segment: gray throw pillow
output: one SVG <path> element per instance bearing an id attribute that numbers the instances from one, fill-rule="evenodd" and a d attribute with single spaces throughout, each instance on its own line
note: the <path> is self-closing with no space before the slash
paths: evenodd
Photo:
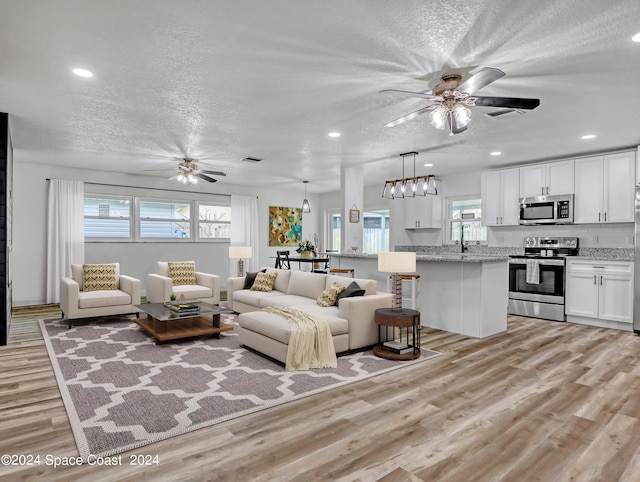
<path id="1" fill-rule="evenodd" d="M 354 281 L 353 281 L 339 294 L 334 305 L 338 306 L 340 299 L 345 298 L 359 296 L 363 296 L 365 293 L 365 289 L 361 289 L 359 285 Z"/>

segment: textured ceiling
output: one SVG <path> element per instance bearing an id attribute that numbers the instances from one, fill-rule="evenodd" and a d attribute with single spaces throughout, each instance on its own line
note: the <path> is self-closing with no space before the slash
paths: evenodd
<path id="1" fill-rule="evenodd" d="M 618 0 L 604 4 L 601 0 L 452 0 L 444 1 L 318 0 L 189 1 L 147 0 L 0 0 L 0 111 L 11 113 L 16 162 L 35 162 L 131 173 L 174 166 L 172 159 L 184 157 L 207 160 L 207 168 L 227 172 L 218 184 L 256 184 L 268 182 L 284 186 L 310 179 L 309 192 L 339 190 L 340 166 L 363 168 L 367 185 L 401 174 L 400 152 L 418 151 L 418 174 L 434 173 L 440 175 L 640 145 L 640 44 L 630 40 L 640 29 L 640 1 Z M 378 94 L 383 89 L 430 91 L 444 73 L 461 73 L 465 78 L 486 66 L 502 69 L 507 75 L 480 91 L 479 95 L 541 98 L 541 106 L 521 116 L 497 120 L 482 115 L 493 109 L 474 107 L 469 130 L 453 137 L 430 126 L 426 116 L 389 129 L 382 125 L 425 105 L 420 99 Z M 70 73 L 75 66 L 93 71 L 94 77 L 86 80 Z M 247 155 L 265 159 L 257 165 L 239 161 Z M 592 132 L 598 136 L 587 143 L 579 137 Z M 340 139 L 328 138 L 330 131 L 342 132 Z M 504 154 L 498 158 L 488 154 L 497 149 Z M 422 168 L 423 162 L 433 162 L 434 168 Z M 172 173 L 148 172 L 166 178 Z"/>

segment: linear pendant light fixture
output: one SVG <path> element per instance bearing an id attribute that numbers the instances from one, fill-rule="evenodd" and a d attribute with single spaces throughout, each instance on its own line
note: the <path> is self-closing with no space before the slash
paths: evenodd
<path id="1" fill-rule="evenodd" d="M 305 189 L 304 199 L 302 205 L 302 213 L 310 213 L 311 211 L 309 202 L 307 198 L 307 183 L 310 181 L 303 181 Z"/>
<path id="2" fill-rule="evenodd" d="M 384 186 L 382 196 L 384 198 L 391 199 L 420 196 L 433 195 L 438 195 L 435 175 L 416 176 L 415 171 L 415 156 L 419 154 L 415 151 L 401 154 L 403 166 L 402 179 L 386 180 Z M 413 177 L 405 177 L 405 157 L 413 155 Z"/>

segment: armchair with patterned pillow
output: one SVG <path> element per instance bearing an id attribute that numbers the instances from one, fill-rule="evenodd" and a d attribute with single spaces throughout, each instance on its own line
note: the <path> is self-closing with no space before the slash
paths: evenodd
<path id="1" fill-rule="evenodd" d="M 111 263 L 107 264 L 71 264 L 71 277 L 61 279 L 60 288 L 60 305 L 63 319 L 67 319 L 69 328 L 71 328 L 72 320 L 86 318 L 135 313 L 140 312 L 135 306 L 141 303 L 140 286 L 140 280 L 120 273 L 119 263 Z"/>
<path id="2" fill-rule="evenodd" d="M 211 304 L 218 304 L 220 300 L 220 279 L 218 275 L 195 271 L 195 261 L 179 262 L 168 262 L 158 261 L 156 267 L 157 273 L 147 275 L 146 286 L 146 300 L 151 303 L 169 302 L 172 292 L 179 301 L 183 295 L 185 301 L 201 301 Z"/>

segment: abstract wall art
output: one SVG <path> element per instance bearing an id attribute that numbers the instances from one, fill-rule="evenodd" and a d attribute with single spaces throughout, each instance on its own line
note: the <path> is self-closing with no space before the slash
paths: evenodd
<path id="1" fill-rule="evenodd" d="M 300 208 L 290 207 L 285 207 L 269 206 L 269 246 L 297 246 L 302 238 L 302 213 Z"/>

